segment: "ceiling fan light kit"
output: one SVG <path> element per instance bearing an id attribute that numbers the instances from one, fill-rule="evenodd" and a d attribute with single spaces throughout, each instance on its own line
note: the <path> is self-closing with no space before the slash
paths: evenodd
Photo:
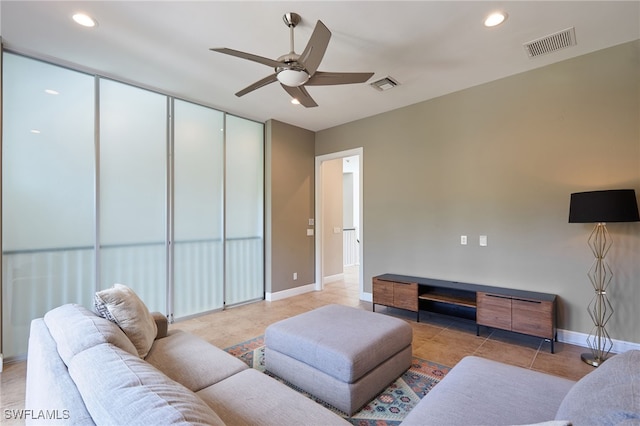
<path id="1" fill-rule="evenodd" d="M 311 36 L 302 54 L 298 55 L 294 50 L 294 29 L 301 21 L 300 15 L 290 12 L 283 15 L 283 21 L 290 30 L 290 52 L 274 60 L 256 55 L 227 48 L 211 48 L 210 50 L 263 64 L 274 68 L 274 73 L 252 84 L 236 93 L 236 96 L 240 97 L 259 88 L 278 81 L 284 90 L 294 99 L 298 100 L 300 104 L 308 108 L 318 106 L 307 91 L 304 86 L 309 85 L 319 86 L 324 85 L 335 85 L 363 83 L 370 79 L 375 74 L 371 72 L 361 73 L 329 72 L 317 71 L 326 50 L 332 34 L 323 23 L 318 20 Z"/>
<path id="2" fill-rule="evenodd" d="M 292 87 L 297 87 L 304 84 L 308 81 L 310 76 L 303 70 L 283 69 L 277 73 L 277 78 L 280 83 Z"/>

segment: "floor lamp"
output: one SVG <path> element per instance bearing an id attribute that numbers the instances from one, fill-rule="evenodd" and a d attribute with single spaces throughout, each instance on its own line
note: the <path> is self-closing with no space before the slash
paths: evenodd
<path id="1" fill-rule="evenodd" d="M 606 330 L 605 326 L 613 314 L 613 308 L 607 297 L 606 291 L 611 281 L 613 274 L 605 259 L 606 255 L 612 244 L 612 240 L 606 228 L 606 222 L 629 222 L 640 221 L 635 191 L 631 189 L 621 189 L 583 192 L 571 194 L 569 218 L 569 223 L 596 223 L 588 242 L 595 259 L 587 274 L 596 293 L 587 308 L 590 316 L 595 326 L 586 341 L 592 353 L 584 353 L 581 357 L 584 362 L 596 367 L 606 360 L 613 346 L 613 342 Z"/>

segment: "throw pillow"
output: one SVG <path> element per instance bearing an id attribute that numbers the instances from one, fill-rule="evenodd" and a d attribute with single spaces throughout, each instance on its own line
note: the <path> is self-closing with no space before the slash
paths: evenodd
<path id="1" fill-rule="evenodd" d="M 142 300 L 127 286 L 120 284 L 113 284 L 115 285 L 111 288 L 95 293 L 94 303 L 96 311 L 102 316 L 118 325 L 124 332 L 136 348 L 139 356 L 142 358 L 146 357 L 153 343 L 157 333 L 157 326 L 153 317 Z"/>
<path id="2" fill-rule="evenodd" d="M 640 350 L 631 350 L 624 353 L 613 356 L 577 382 L 564 398 L 556 414 L 556 419 L 570 419 L 574 425 L 590 425 L 619 424 L 623 423 L 636 424 L 640 421 L 640 370 Z"/>

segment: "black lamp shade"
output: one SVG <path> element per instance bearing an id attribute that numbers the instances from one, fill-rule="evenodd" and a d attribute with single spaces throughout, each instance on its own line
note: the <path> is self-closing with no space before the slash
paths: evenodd
<path id="1" fill-rule="evenodd" d="M 617 190 L 607 190 L 572 193 L 570 201 L 569 223 L 629 222 L 640 221 L 640 217 L 635 192 L 633 189 L 621 189 Z"/>

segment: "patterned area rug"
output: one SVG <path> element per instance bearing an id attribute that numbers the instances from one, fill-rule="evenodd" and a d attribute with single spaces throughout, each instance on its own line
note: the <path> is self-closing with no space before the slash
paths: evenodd
<path id="1" fill-rule="evenodd" d="M 229 353 L 241 359 L 249 366 L 271 376 L 345 418 L 355 425 L 362 426 L 375 426 L 398 425 L 418 402 L 449 372 L 450 368 L 439 364 L 414 357 L 412 365 L 403 375 L 385 389 L 379 395 L 351 417 L 282 379 L 265 370 L 264 355 L 264 337 L 260 336 L 225 349 Z"/>

